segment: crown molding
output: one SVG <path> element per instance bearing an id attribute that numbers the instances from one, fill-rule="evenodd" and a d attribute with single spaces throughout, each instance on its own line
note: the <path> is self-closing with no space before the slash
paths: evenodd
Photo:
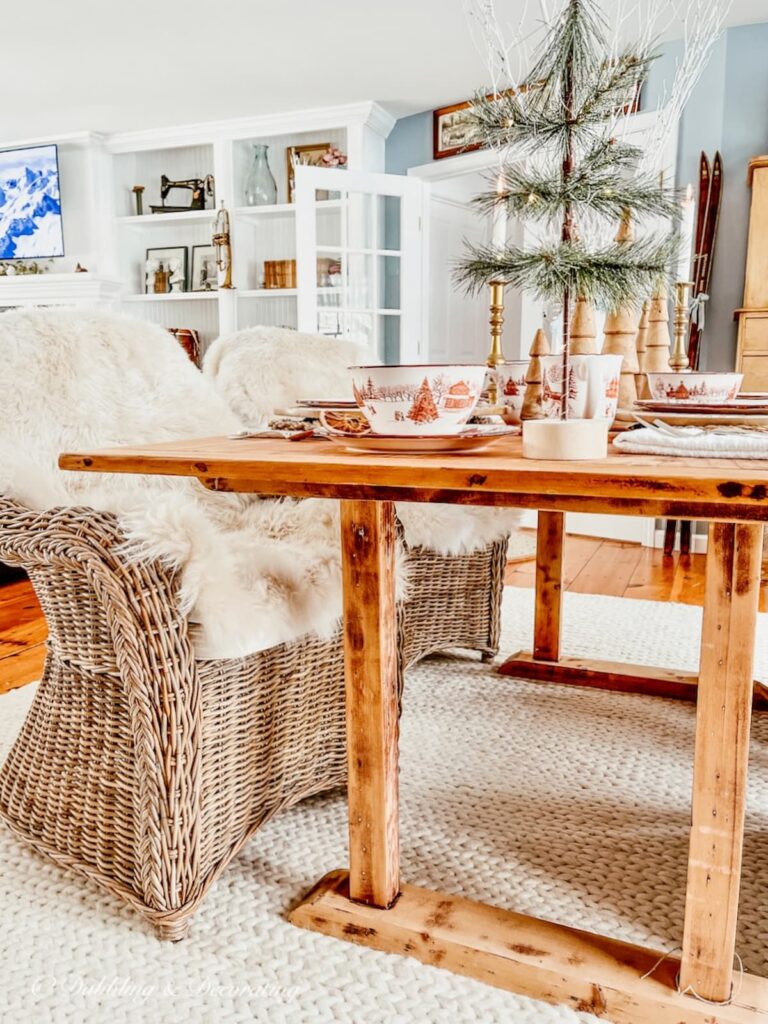
<path id="1" fill-rule="evenodd" d="M 358 125 L 365 125 L 385 139 L 394 126 L 395 118 L 377 102 L 366 102 L 230 119 L 106 135 L 105 146 L 111 153 L 119 153 L 207 144 L 226 139 L 239 139 Z"/>
<path id="2" fill-rule="evenodd" d="M 124 288 L 123 281 L 86 272 L 84 273 L 48 273 L 33 275 L 17 275 L 0 276 L 0 307 L 15 306 L 73 304 L 115 300 Z"/>
<path id="3" fill-rule="evenodd" d="M 59 146 L 96 147 L 104 144 L 106 137 L 103 133 L 84 131 L 59 135 L 53 134 L 34 138 L 18 139 L 0 142 L 0 149 L 26 148 L 34 146 L 55 144 Z"/>

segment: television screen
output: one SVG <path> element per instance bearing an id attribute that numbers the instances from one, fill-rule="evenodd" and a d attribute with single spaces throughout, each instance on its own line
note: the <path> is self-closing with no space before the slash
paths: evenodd
<path id="1" fill-rule="evenodd" d="M 12 150 L 0 151 L 0 259 L 30 259 L 63 256 L 64 252 L 57 146 L 51 144 Z"/>

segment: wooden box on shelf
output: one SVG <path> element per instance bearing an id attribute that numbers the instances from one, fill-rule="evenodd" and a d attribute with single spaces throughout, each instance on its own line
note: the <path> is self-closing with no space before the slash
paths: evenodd
<path id="1" fill-rule="evenodd" d="M 296 259 L 285 259 L 283 260 L 264 260 L 264 289 L 296 289 Z"/>

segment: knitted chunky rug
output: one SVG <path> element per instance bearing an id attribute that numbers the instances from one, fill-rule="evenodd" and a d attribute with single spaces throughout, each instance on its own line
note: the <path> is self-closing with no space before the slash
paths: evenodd
<path id="1" fill-rule="evenodd" d="M 402 727 L 402 859 L 404 879 L 670 951 L 681 938 L 690 800 L 694 706 L 660 699 L 529 683 L 502 678 L 474 659 L 459 656 L 431 658 L 408 673 Z M 573 1024 L 594 1018 L 519 997 L 405 958 L 370 951 L 292 927 L 284 915 L 324 872 L 347 863 L 344 796 L 330 795 L 300 805 L 267 825 L 227 870 L 204 904 L 186 942 L 162 945 L 136 915 L 96 889 L 31 853 L 0 825 L 0 950 L 5 968 L 0 993 L 0 1021 L 48 1020 L 75 1024 L 268 1021 L 278 1024 L 441 1024 Z M 700 611 L 687 606 L 570 594 L 565 597 L 566 653 L 690 668 L 697 666 Z M 754 717 L 744 869 L 737 948 L 747 971 L 768 976 L 765 906 L 768 856 L 768 713 Z M 503 651 L 510 652 L 530 642 L 532 594 L 510 588 L 505 597 Z M 32 697 L 32 687 L 0 697 L 0 757 L 12 741 Z M 759 622 L 757 677 L 768 677 L 768 616 Z"/>

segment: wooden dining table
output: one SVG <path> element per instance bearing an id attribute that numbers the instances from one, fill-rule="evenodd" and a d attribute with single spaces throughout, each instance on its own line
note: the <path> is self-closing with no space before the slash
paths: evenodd
<path id="1" fill-rule="evenodd" d="M 289 917 L 294 924 L 351 942 L 412 957 L 524 995 L 586 1011 L 619 1024 L 717 1024 L 768 1021 L 768 981 L 734 967 L 745 808 L 750 723 L 754 700 L 753 663 L 764 521 L 768 521 L 768 462 L 668 457 L 614 453 L 599 461 L 558 463 L 523 459 L 519 438 L 505 438 L 478 454 L 401 456 L 352 453 L 326 440 L 204 438 L 129 448 L 62 454 L 59 465 L 66 470 L 188 476 L 214 491 L 340 499 L 348 756 L 349 868 L 326 874 Z M 395 583 L 395 501 L 539 509 L 533 650 L 516 654 L 499 668 L 506 675 L 697 699 L 687 886 L 679 954 L 635 945 L 400 881 L 398 798 L 398 708 Z M 710 523 L 699 671 L 696 675 L 645 666 L 568 659 L 560 652 L 564 514 L 571 511 L 698 520 Z"/>

